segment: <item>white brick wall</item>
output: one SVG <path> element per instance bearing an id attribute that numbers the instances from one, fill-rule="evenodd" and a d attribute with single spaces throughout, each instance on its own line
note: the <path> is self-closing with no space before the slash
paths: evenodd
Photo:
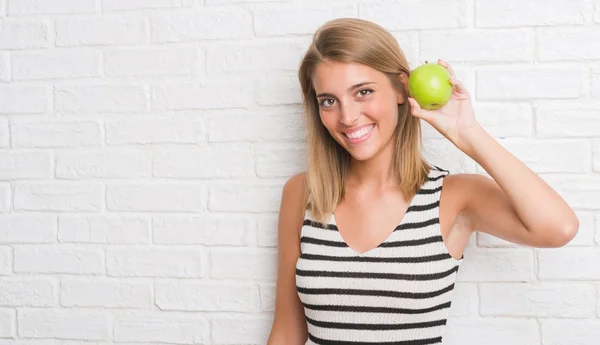
<path id="1" fill-rule="evenodd" d="M 0 0 L 0 345 L 166 344 L 264 344 L 271 324 L 275 293 L 277 224 L 281 187 L 288 177 L 306 168 L 304 122 L 301 113 L 299 87 L 296 77 L 298 63 L 315 29 L 326 20 L 347 16 L 372 20 L 388 28 L 402 45 L 412 68 L 426 60 L 449 59 L 472 93 L 479 122 L 505 146 L 556 188 L 576 210 L 582 224 L 578 235 L 567 247 L 558 249 L 529 249 L 481 233 L 471 238 L 460 273 L 446 339 L 447 344 L 527 345 L 596 344 L 600 343 L 600 66 L 600 1 L 594 0 L 139 0 Z M 454 172 L 484 172 L 477 164 L 424 124 L 426 157 Z"/>

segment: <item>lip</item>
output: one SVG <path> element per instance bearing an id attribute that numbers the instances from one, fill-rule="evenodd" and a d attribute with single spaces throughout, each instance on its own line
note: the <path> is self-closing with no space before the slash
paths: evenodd
<path id="1" fill-rule="evenodd" d="M 343 133 L 348 134 L 356 131 L 361 129 L 365 127 L 368 127 L 374 124 L 372 123 L 370 124 L 368 124 L 351 128 L 342 130 Z"/>
<path id="2" fill-rule="evenodd" d="M 355 127 L 354 131 L 355 130 L 365 127 L 373 126 L 373 129 L 367 134 L 363 137 L 355 139 L 354 138 L 350 138 L 345 135 L 343 135 L 343 136 L 347 143 L 351 145 L 355 145 L 360 144 L 370 139 L 375 129 L 376 125 L 372 124 L 368 125 L 359 127 Z"/>

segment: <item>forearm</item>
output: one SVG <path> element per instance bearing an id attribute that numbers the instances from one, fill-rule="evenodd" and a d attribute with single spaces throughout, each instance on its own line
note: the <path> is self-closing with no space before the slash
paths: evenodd
<path id="1" fill-rule="evenodd" d="M 511 202 L 517 214 L 529 231 L 536 232 L 545 232 L 552 231 L 560 238 L 572 236 L 578 227 L 578 220 L 571 208 L 562 197 L 534 172 L 507 150 L 480 126 L 476 126 L 462 135 L 459 148 L 479 164 L 497 183 Z"/>

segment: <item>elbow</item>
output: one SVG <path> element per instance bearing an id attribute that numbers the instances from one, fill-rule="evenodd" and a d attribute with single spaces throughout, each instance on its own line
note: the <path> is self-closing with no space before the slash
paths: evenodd
<path id="1" fill-rule="evenodd" d="M 572 241 L 578 232 L 579 228 L 579 221 L 577 217 L 573 216 L 572 218 L 560 227 L 556 229 L 553 233 L 551 241 L 549 241 L 550 246 L 555 248 L 562 247 L 566 245 Z"/>

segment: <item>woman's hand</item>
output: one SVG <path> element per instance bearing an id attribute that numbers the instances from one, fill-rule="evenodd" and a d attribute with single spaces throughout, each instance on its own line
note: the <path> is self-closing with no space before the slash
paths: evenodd
<path id="1" fill-rule="evenodd" d="M 472 129 L 480 127 L 475 118 L 471 99 L 468 91 L 462 83 L 457 79 L 454 71 L 447 61 L 439 59 L 438 63 L 446 68 L 449 72 L 451 76 L 450 82 L 453 86 L 453 91 L 450 100 L 438 110 L 426 110 L 421 108 L 414 98 L 409 97 L 409 101 L 411 108 L 411 114 L 416 117 L 425 120 L 460 149 L 465 151 L 467 143 L 464 141 L 466 134 Z"/>

